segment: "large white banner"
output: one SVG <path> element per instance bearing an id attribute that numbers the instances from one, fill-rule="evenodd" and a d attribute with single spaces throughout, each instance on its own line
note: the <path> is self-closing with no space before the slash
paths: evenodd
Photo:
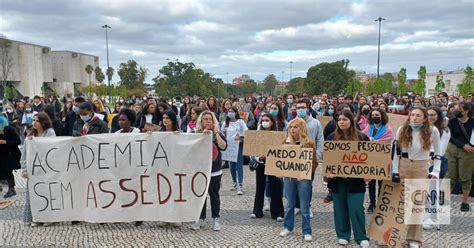
<path id="1" fill-rule="evenodd" d="M 152 134 L 105 134 L 80 137 L 35 138 L 26 142 L 31 208 L 34 222 L 74 221 L 103 222 L 153 221 L 182 222 L 197 221 L 207 195 L 212 165 L 212 135 L 195 134 L 154 133 Z"/>

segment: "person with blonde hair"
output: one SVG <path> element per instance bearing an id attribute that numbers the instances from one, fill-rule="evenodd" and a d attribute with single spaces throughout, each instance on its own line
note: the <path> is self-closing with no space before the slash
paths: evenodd
<path id="1" fill-rule="evenodd" d="M 397 131 L 396 138 L 398 145 L 392 149 L 400 150 L 401 154 L 394 156 L 392 163 L 394 172 L 392 176 L 392 181 L 398 182 L 402 179 L 424 179 L 431 178 L 435 179 L 439 178 L 441 162 L 440 134 L 437 128 L 430 125 L 426 108 L 418 106 L 411 109 L 409 117 Z M 416 248 L 420 246 L 422 242 L 422 224 L 417 225 L 408 225 L 408 232 L 406 238 L 410 248 Z M 433 164 L 432 172 L 428 172 L 431 164 Z M 433 151 L 433 155 L 430 155 L 431 148 Z"/>
<path id="2" fill-rule="evenodd" d="M 285 237 L 293 231 L 294 227 L 295 213 L 296 198 L 297 192 L 299 197 L 302 220 L 302 229 L 304 241 L 311 242 L 312 240 L 312 233 L 309 209 L 311 198 L 311 180 L 291 178 L 284 178 L 284 189 L 287 200 L 287 205 L 284 220 L 283 229 L 280 233 L 280 237 Z M 287 134 L 287 138 L 284 142 L 284 144 L 301 146 L 303 148 L 313 148 L 312 174 L 317 166 L 316 146 L 315 141 L 311 139 L 304 119 L 298 117 L 289 122 L 289 129 Z"/>
<path id="3" fill-rule="evenodd" d="M 200 115 L 197 120 L 196 127 L 194 132 L 197 133 L 211 134 L 213 138 L 212 149 L 212 163 L 211 178 L 208 190 L 211 206 L 211 210 L 213 221 L 213 231 L 220 231 L 221 227 L 219 219 L 220 217 L 220 195 L 219 195 L 222 173 L 221 163 L 222 164 L 221 152 L 227 149 L 227 142 L 224 135 L 220 132 L 219 123 L 213 111 L 205 110 Z M 200 219 L 191 225 L 191 229 L 198 230 L 204 226 L 204 222 L 206 218 L 206 200 L 201 212 Z"/>

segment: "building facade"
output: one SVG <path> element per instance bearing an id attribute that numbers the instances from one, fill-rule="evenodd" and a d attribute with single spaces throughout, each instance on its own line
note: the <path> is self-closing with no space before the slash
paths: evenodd
<path id="1" fill-rule="evenodd" d="M 454 71 L 444 71 L 443 73 L 443 77 L 445 85 L 445 87 L 443 91 L 447 93 L 449 95 L 458 95 L 458 91 L 457 86 L 462 83 L 465 79 L 466 77 L 463 70 L 458 70 Z M 436 78 L 438 74 L 439 76 L 439 72 L 435 72 L 437 73 L 428 73 L 427 72 L 425 81 L 426 85 L 426 97 L 428 97 L 436 94 L 435 88 L 436 86 Z"/>
<path id="2" fill-rule="evenodd" d="M 12 62 L 9 64 L 5 63 L 5 66 L 0 60 L 0 72 L 8 66 L 9 73 L 6 81 L 14 86 L 22 96 L 44 95 L 46 87 L 52 90 L 59 96 L 67 94 L 74 95 L 75 91 L 75 87 L 80 88 L 88 86 L 89 82 L 89 77 L 84 68 L 89 64 L 95 67 L 99 66 L 99 57 L 70 51 L 51 51 L 50 47 L 16 41 L 0 38 L 0 44 L 7 45 L 0 50 L 3 54 L 8 48 L 8 54 Z M 95 73 L 91 73 L 91 83 L 96 84 Z"/>

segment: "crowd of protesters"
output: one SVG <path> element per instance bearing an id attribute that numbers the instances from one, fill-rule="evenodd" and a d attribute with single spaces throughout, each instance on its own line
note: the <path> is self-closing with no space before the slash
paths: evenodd
<path id="1" fill-rule="evenodd" d="M 16 101 L 0 101 L 0 180 L 7 181 L 8 189 L 3 197 L 8 198 L 16 195 L 13 170 L 27 167 L 23 155 L 25 151 L 24 141 L 36 137 L 73 136 L 107 133 L 144 133 L 164 131 L 190 133 L 205 133 L 213 135 L 213 145 L 219 156 L 213 156 L 212 170 L 209 191 L 214 230 L 220 231 L 220 197 L 222 169 L 229 167 L 232 180 L 231 190 L 240 195 L 244 194 L 244 164 L 251 164 L 255 171 L 256 189 L 254 206 L 249 218 L 263 218 L 266 211 L 270 211 L 271 218 L 284 224 L 280 236 L 285 237 L 293 231 L 295 215 L 301 214 L 303 238 L 306 242 L 312 240 L 311 221 L 313 214 L 311 209 L 313 181 L 316 167 L 324 161 L 322 147 L 324 140 L 338 140 L 392 142 L 398 153 L 393 158 L 392 181 L 407 178 L 451 178 L 452 190 L 462 192 L 463 198 L 460 211 L 470 211 L 469 198 L 473 182 L 474 163 L 473 112 L 474 97 L 471 93 L 468 98 L 449 96 L 444 92 L 428 98 L 411 94 L 398 95 L 389 93 L 381 95 L 331 96 L 325 93 L 316 96 L 289 94 L 277 96 L 250 95 L 244 98 L 188 97 L 163 98 L 141 97 L 120 98 L 114 105 L 109 107 L 102 98 L 89 101 L 82 97 L 66 98 L 34 96 L 33 100 L 26 98 Z M 364 248 L 370 244 L 365 228 L 364 196 L 368 186 L 370 202 L 366 209 L 368 214 L 373 213 L 376 206 L 376 189 L 382 183 L 375 180 L 369 182 L 356 178 L 324 177 L 328 187 L 328 195 L 324 198 L 325 203 L 333 202 L 335 228 L 339 245 L 349 244 L 352 226 L 355 241 Z M 298 180 L 264 175 L 265 156 L 246 158 L 242 153 L 245 130 L 278 131 L 287 133 L 287 138 L 280 143 L 313 148 L 315 153 L 311 180 Z M 222 161 L 221 151 L 225 151 L 229 137 L 240 143 L 237 162 Z M 422 240 L 422 225 L 410 225 L 406 239 L 411 247 L 420 247 Z M 388 113 L 407 116 L 406 121 L 397 131 L 389 126 Z M 24 222 L 35 226 L 41 223 L 32 223 L 28 192 L 26 198 Z M 199 220 L 190 227 L 197 230 L 203 226 L 206 213 L 206 203 Z M 334 118 L 323 128 L 316 116 L 329 116 Z M 28 174 L 24 170 L 22 176 L 27 178 Z M 432 228 L 427 222 L 424 228 Z M 282 205 L 286 197 L 286 207 Z"/>

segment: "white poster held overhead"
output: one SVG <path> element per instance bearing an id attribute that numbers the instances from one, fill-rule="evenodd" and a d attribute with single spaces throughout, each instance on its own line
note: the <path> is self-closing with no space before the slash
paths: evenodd
<path id="1" fill-rule="evenodd" d="M 29 189 L 32 215 L 35 222 L 79 221 L 94 222 L 164 221 L 169 222 L 185 222 L 198 220 L 203 205 L 207 195 L 212 165 L 212 136 L 203 134 L 179 134 L 165 132 L 149 134 L 106 134 L 77 137 L 36 138 L 27 141 L 27 166 L 29 178 Z"/>
<path id="2" fill-rule="evenodd" d="M 238 155 L 239 147 L 240 143 L 239 140 L 235 141 L 233 137 L 230 137 L 226 138 L 227 142 L 227 146 L 226 150 L 222 152 L 222 160 L 224 161 L 237 162 L 238 160 Z"/>

